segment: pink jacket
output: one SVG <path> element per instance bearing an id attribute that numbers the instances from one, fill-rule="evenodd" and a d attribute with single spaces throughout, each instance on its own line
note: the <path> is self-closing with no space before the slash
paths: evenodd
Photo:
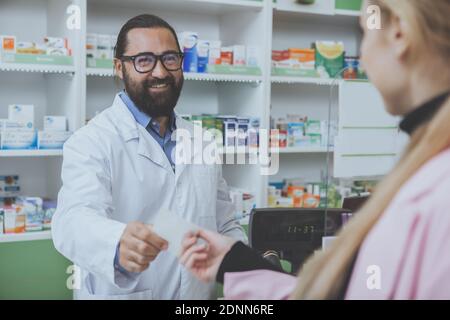
<path id="1" fill-rule="evenodd" d="M 450 150 L 447 150 L 426 163 L 400 190 L 382 217 L 363 242 L 354 268 L 346 295 L 346 299 L 450 299 Z M 295 286 L 298 278 L 274 272 L 261 270 L 248 272 L 225 274 L 224 291 L 225 299 L 287 299 Z"/>

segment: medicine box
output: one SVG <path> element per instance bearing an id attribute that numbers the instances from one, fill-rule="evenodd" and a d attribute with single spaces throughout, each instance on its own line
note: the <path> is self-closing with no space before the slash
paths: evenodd
<path id="1" fill-rule="evenodd" d="M 239 146 L 246 146 L 248 143 L 248 132 L 250 119 L 248 118 L 242 117 L 238 117 L 237 120 L 237 134 L 236 145 Z"/>
<path id="2" fill-rule="evenodd" d="M 109 35 L 98 34 L 97 37 L 97 43 L 96 58 L 103 59 L 112 59 L 111 52 L 111 36 Z"/>
<path id="3" fill-rule="evenodd" d="M 15 36 L 11 36 L 4 35 L 0 36 L 1 43 L 1 47 L 0 48 L 3 53 L 16 53 L 16 42 L 17 44 L 16 38 Z"/>
<path id="4" fill-rule="evenodd" d="M 1 132 L 0 145 L 1 149 L 6 150 L 31 149 L 36 149 L 37 145 L 37 138 L 35 130 L 7 130 Z"/>
<path id="5" fill-rule="evenodd" d="M 97 35 L 95 34 L 87 34 L 86 43 L 86 48 L 87 58 L 96 58 L 97 56 Z"/>
<path id="6" fill-rule="evenodd" d="M 15 229 L 16 223 L 15 218 L 16 220 L 16 213 L 14 209 L 10 208 L 6 208 L 4 211 L 4 233 L 6 234 L 15 233 Z"/>
<path id="7" fill-rule="evenodd" d="M 242 66 L 246 64 L 246 47 L 243 45 L 237 45 L 233 46 L 233 65 L 240 65 Z"/>
<path id="8" fill-rule="evenodd" d="M 198 43 L 198 68 L 197 72 L 199 73 L 203 73 L 207 72 L 207 68 L 209 57 L 209 42 L 204 40 L 199 40 Z"/>
<path id="9" fill-rule="evenodd" d="M 183 71 L 196 73 L 198 69 L 198 54 L 197 50 L 198 46 L 198 34 L 195 32 L 183 32 L 179 34 L 179 40 L 181 48 L 184 54 L 183 67 Z"/>
<path id="10" fill-rule="evenodd" d="M 259 143 L 259 133 L 260 123 L 260 119 L 256 117 L 251 117 L 249 123 L 248 139 L 248 143 L 249 147 L 256 148 L 258 147 Z"/>
<path id="11" fill-rule="evenodd" d="M 15 197 L 19 195 L 20 193 L 20 187 L 18 182 L 19 178 L 19 176 L 15 175 L 1 176 L 0 174 L 0 198 L 4 198 Z"/>
<path id="12" fill-rule="evenodd" d="M 45 116 L 44 119 L 44 131 L 66 131 L 67 129 L 67 118 L 63 116 Z"/>
<path id="13" fill-rule="evenodd" d="M 0 132 L 4 130 L 28 130 L 27 126 L 26 128 L 26 123 L 16 122 L 18 121 L 12 121 L 8 119 L 0 119 Z"/>
<path id="14" fill-rule="evenodd" d="M 5 234 L 17 233 L 21 233 L 25 232 L 26 216 L 22 206 L 13 205 L 13 207 L 4 209 L 4 228 Z"/>
<path id="15" fill-rule="evenodd" d="M 9 105 L 8 112 L 8 118 L 9 120 L 17 122 L 24 126 L 26 129 L 30 129 L 30 130 L 34 129 L 34 106 L 32 105 L 25 105 L 15 104 L 13 105 Z"/>
<path id="16" fill-rule="evenodd" d="M 292 123 L 288 123 L 288 146 L 291 147 L 298 147 L 305 146 L 306 142 L 306 138 L 304 134 L 304 123 L 300 122 L 294 122 Z"/>
<path id="17" fill-rule="evenodd" d="M 233 47 L 222 47 L 221 50 L 221 64 L 224 65 L 232 65 L 233 63 Z"/>
<path id="18" fill-rule="evenodd" d="M 57 204 L 56 201 L 47 200 L 43 200 L 43 206 L 42 204 L 43 214 L 43 222 L 42 220 L 43 226 L 43 230 L 50 230 L 51 228 L 51 223 L 53 216 L 56 211 Z"/>
<path id="19" fill-rule="evenodd" d="M 289 56 L 289 60 L 294 60 L 299 62 L 299 65 L 301 69 L 310 70 L 314 70 L 315 68 L 315 50 L 313 49 L 289 48 L 291 49 L 288 49 Z"/>
<path id="20" fill-rule="evenodd" d="M 43 202 L 42 198 L 34 197 L 26 197 L 22 198 L 23 206 L 26 217 L 25 228 L 26 232 L 35 231 L 39 231 L 43 230 Z"/>
<path id="21" fill-rule="evenodd" d="M 17 175 L 0 175 L 0 188 L 4 186 L 18 186 L 19 184 L 19 176 Z"/>
<path id="22" fill-rule="evenodd" d="M 256 46 L 247 46 L 246 53 L 246 65 L 250 67 L 258 67 L 259 65 L 259 48 Z"/>
<path id="23" fill-rule="evenodd" d="M 223 119 L 224 135 L 224 146 L 227 147 L 234 147 L 236 144 L 237 121 L 236 117 L 228 116 L 226 116 L 221 119 Z"/>
<path id="24" fill-rule="evenodd" d="M 209 55 L 208 64 L 213 65 L 220 65 L 221 63 L 221 41 L 210 41 L 209 44 Z"/>
<path id="25" fill-rule="evenodd" d="M 344 66 L 344 62 L 345 48 L 343 42 L 329 41 L 316 41 L 315 46 L 316 47 L 315 54 L 315 66 L 320 75 L 327 78 L 329 77 L 333 78 L 342 70 Z"/>
<path id="26" fill-rule="evenodd" d="M 68 49 L 66 48 L 48 48 L 46 49 L 46 53 L 47 55 L 62 56 L 68 56 L 70 55 Z"/>
<path id="27" fill-rule="evenodd" d="M 54 37 L 45 37 L 44 40 L 44 42 L 47 48 L 56 48 L 61 49 L 63 48 L 67 49 L 68 47 L 67 40 L 66 38 Z"/>
<path id="28" fill-rule="evenodd" d="M 66 131 L 39 131 L 38 134 L 38 141 L 37 145 L 38 149 L 62 149 L 64 144 L 69 138 L 71 136 L 72 132 Z"/>

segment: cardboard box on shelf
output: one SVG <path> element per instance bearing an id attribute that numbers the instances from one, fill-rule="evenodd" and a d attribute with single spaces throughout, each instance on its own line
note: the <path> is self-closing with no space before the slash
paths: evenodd
<path id="1" fill-rule="evenodd" d="M 0 37 L 1 43 L 0 52 L 9 53 L 16 53 L 16 45 L 17 41 L 15 36 L 1 35 Z"/>
<path id="2" fill-rule="evenodd" d="M 44 119 L 44 131 L 66 131 L 67 129 L 67 118 L 63 116 L 45 116 Z"/>
<path id="3" fill-rule="evenodd" d="M 13 105 L 9 105 L 8 110 L 8 118 L 10 121 L 14 121 L 22 125 L 27 129 L 31 130 L 34 129 L 34 106 L 32 105 L 25 105 L 15 104 Z"/>

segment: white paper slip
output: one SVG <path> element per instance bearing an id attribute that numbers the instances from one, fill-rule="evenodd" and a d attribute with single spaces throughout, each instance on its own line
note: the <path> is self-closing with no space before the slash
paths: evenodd
<path id="1" fill-rule="evenodd" d="M 178 257 L 180 256 L 182 247 L 182 242 L 186 234 L 190 231 L 196 231 L 202 228 L 193 224 L 174 214 L 168 209 L 162 209 L 158 214 L 156 218 L 153 223 L 154 232 L 164 239 L 168 241 L 168 251 L 177 256 Z"/>

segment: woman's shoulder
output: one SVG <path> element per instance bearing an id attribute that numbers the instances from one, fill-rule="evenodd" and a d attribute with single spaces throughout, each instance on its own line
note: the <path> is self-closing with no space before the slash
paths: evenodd
<path id="1" fill-rule="evenodd" d="M 435 198 L 436 194 L 445 189 L 449 190 L 448 187 L 450 184 L 450 148 L 449 148 L 435 156 L 422 166 L 405 184 L 398 193 L 397 198 L 400 202 L 406 201 L 411 202 L 427 201 L 431 198 Z M 445 196 L 443 201 L 450 204 L 450 196 Z"/>

